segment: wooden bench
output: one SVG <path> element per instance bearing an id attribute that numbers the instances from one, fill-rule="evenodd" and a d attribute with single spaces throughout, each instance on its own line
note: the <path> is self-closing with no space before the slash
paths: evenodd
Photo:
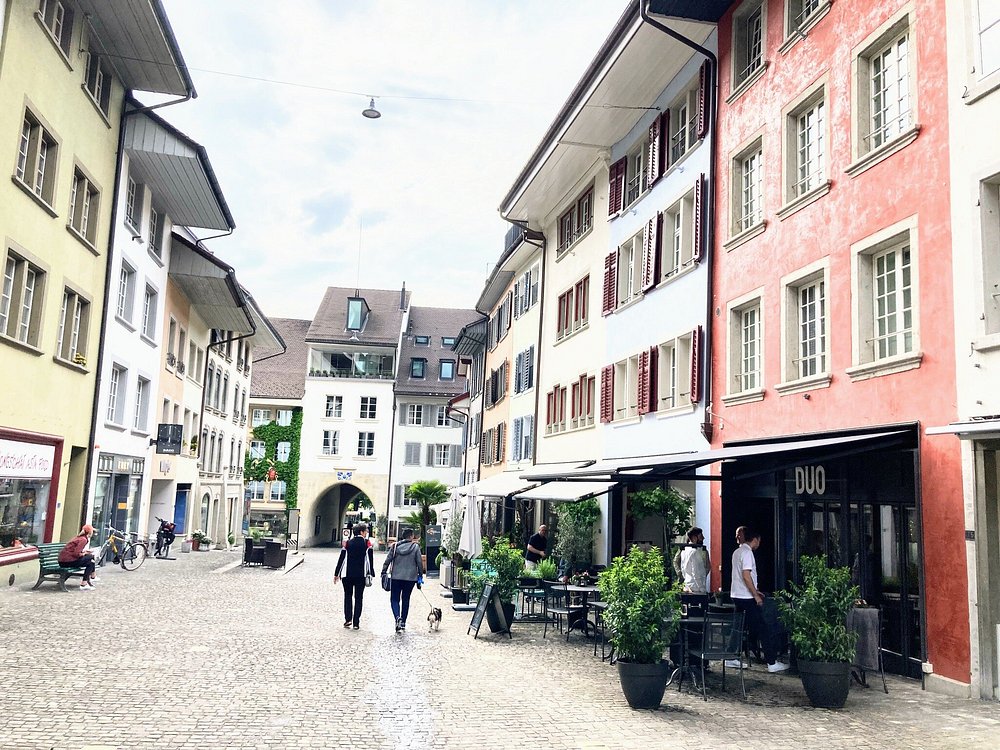
<path id="1" fill-rule="evenodd" d="M 60 552 L 65 545 L 61 543 L 38 544 L 39 577 L 32 590 L 38 589 L 45 581 L 58 582 L 64 591 L 68 591 L 66 584 L 67 579 L 72 576 L 83 577 L 84 567 L 66 567 L 59 563 L 58 558 Z"/>

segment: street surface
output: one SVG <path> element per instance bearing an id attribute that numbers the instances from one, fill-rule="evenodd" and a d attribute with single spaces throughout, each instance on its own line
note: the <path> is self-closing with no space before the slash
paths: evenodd
<path id="1" fill-rule="evenodd" d="M 478 641 L 465 634 L 471 614 L 453 612 L 433 579 L 424 589 L 445 613 L 440 632 L 426 632 L 427 604 L 416 590 L 406 635 L 395 635 L 386 593 L 376 585 L 369 589 L 360 632 L 342 628 L 342 588 L 332 586 L 335 551 L 309 549 L 304 563 L 288 573 L 238 567 L 238 552 L 179 553 L 177 562 L 150 560 L 135 573 L 105 567 L 95 593 L 63 592 L 50 583 L 35 593 L 17 589 L 0 592 L 0 675 L 0 748 L 74 750 L 217 748 L 675 748 L 997 748 L 1000 744 L 1000 704 L 949 698 L 920 691 L 918 683 L 891 678 L 888 697 L 878 689 L 853 688 L 846 709 L 837 713 L 809 708 L 797 676 L 766 675 L 756 668 L 748 674 L 749 701 L 740 699 L 738 679 L 728 679 L 724 693 L 716 681 L 706 703 L 690 689 L 669 688 L 660 711 L 632 711 L 624 702 L 615 669 L 593 656 L 592 643 L 574 632 L 568 644 L 557 635 L 542 639 L 540 626 L 515 626 L 513 640 L 492 636 L 485 625 Z"/>

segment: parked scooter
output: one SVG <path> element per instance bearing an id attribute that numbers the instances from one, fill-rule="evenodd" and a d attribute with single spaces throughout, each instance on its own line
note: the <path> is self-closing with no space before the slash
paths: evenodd
<path id="1" fill-rule="evenodd" d="M 169 549 L 176 537 L 175 531 L 176 525 L 170 521 L 157 517 L 157 519 L 160 523 L 156 535 L 156 547 L 154 553 L 154 558 L 163 559 L 175 559 L 169 557 Z"/>

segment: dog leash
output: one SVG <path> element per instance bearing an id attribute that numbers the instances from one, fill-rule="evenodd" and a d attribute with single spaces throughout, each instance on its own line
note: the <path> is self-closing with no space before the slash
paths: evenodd
<path id="1" fill-rule="evenodd" d="M 433 606 L 422 590 L 422 588 L 420 588 L 416 589 L 420 592 L 425 601 L 430 607 L 434 608 Z"/>

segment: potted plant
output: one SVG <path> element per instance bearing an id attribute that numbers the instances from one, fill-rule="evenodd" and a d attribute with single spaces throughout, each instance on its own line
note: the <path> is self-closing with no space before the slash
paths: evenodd
<path id="1" fill-rule="evenodd" d="M 519 549 L 512 547 L 506 539 L 498 539 L 493 545 L 484 539 L 481 557 L 485 564 L 481 572 L 474 573 L 470 586 L 470 594 L 475 594 L 477 599 L 486 583 L 491 583 L 500 600 L 504 615 L 508 625 L 513 622 L 515 606 L 513 601 L 518 589 L 518 581 L 524 570 L 523 554 Z M 492 632 L 500 632 L 506 628 L 498 621 L 494 609 L 489 606 L 486 611 L 487 621 Z"/>
<path id="2" fill-rule="evenodd" d="M 201 540 L 201 544 L 200 546 L 203 551 L 210 551 L 213 540 L 207 536 L 203 536 Z"/>
<path id="3" fill-rule="evenodd" d="M 543 580 L 553 581 L 557 579 L 558 571 L 556 564 L 551 560 L 547 558 L 537 562 L 534 572 L 532 570 L 533 577 Z"/>
<path id="4" fill-rule="evenodd" d="M 670 547 L 672 540 L 685 531 L 691 520 L 693 505 L 693 500 L 673 487 L 654 487 L 629 493 L 628 500 L 629 512 L 637 522 L 653 516 L 662 520 L 663 548 L 665 559 L 670 559 Z"/>
<path id="5" fill-rule="evenodd" d="M 800 560 L 803 582 L 799 584 L 790 583 L 788 591 L 779 592 L 778 602 L 781 618 L 788 630 L 790 639 L 796 650 L 798 670 L 806 693 L 813 707 L 830 708 L 841 708 L 845 705 L 850 685 L 850 665 L 855 655 L 856 634 L 846 628 L 847 614 L 859 596 L 859 588 L 851 584 L 851 572 L 849 567 L 829 568 L 825 556 L 803 556 Z"/>
<path id="6" fill-rule="evenodd" d="M 661 552 L 655 548 L 644 551 L 634 545 L 626 555 L 614 559 L 610 567 L 599 575 L 599 586 L 602 597 L 608 604 L 603 616 L 610 633 L 610 641 L 616 654 L 619 678 L 627 701 L 632 708 L 657 708 L 661 703 L 669 673 L 669 666 L 662 656 L 679 627 L 680 609 L 677 589 L 669 586 Z"/>
<path id="7" fill-rule="evenodd" d="M 204 533 L 199 529 L 192 532 L 191 537 L 191 549 L 194 551 L 199 551 L 202 542 L 205 537 Z"/>

